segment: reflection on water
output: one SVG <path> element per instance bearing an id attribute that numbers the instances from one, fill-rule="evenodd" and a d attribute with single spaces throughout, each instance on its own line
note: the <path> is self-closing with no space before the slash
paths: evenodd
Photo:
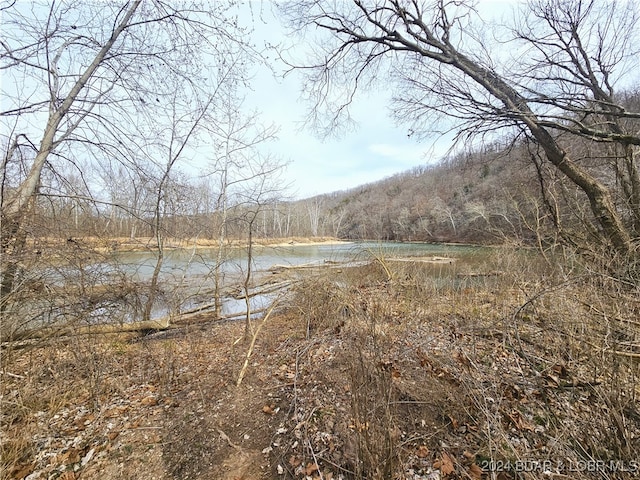
<path id="1" fill-rule="evenodd" d="M 256 317 L 256 316 L 260 317 L 263 311 L 268 308 L 275 299 L 277 295 L 272 293 L 273 294 L 267 294 L 257 295 L 250 298 L 250 307 L 252 312 L 256 312 L 252 316 Z M 244 299 L 237 299 L 229 297 L 222 300 L 222 306 L 221 313 L 223 317 L 226 317 L 239 314 L 241 312 L 246 312 L 246 304 Z"/>
<path id="2" fill-rule="evenodd" d="M 455 257 L 458 262 L 475 263 L 486 256 L 487 247 L 417 243 L 362 242 L 358 243 L 325 244 L 313 245 L 301 244 L 282 246 L 254 246 L 252 256 L 252 270 L 263 271 L 275 265 L 295 266 L 310 263 L 339 262 L 365 260 L 370 258 L 371 254 L 386 257 L 429 256 Z M 197 277 L 211 274 L 215 270 L 217 253 L 216 249 L 180 250 L 168 251 L 165 255 L 162 272 L 166 280 L 172 278 Z M 115 254 L 113 260 L 133 278 L 142 281 L 150 279 L 157 257 L 151 252 L 126 252 Z M 242 274 L 247 269 L 247 251 L 243 248 L 229 248 L 225 254 L 225 260 L 222 266 L 222 271 L 227 274 Z"/>
<path id="3" fill-rule="evenodd" d="M 48 273 L 50 284 L 65 285 L 93 286 L 104 292 L 104 300 L 80 299 L 85 305 L 69 304 L 62 298 L 58 300 L 59 305 L 49 306 L 44 299 L 42 305 L 31 304 L 25 313 L 33 316 L 35 322 L 50 323 L 71 321 L 81 315 L 89 323 L 101 323 L 105 321 L 135 321 L 141 319 L 148 292 L 146 283 L 151 277 L 157 258 L 155 252 L 116 252 L 103 262 L 80 265 L 76 268 L 60 266 Z M 253 246 L 251 270 L 259 276 L 274 266 L 297 266 L 305 264 L 318 264 L 368 261 L 372 258 L 439 257 L 452 257 L 456 261 L 423 265 L 437 286 L 451 285 L 463 288 L 477 279 L 458 277 L 459 271 L 472 271 L 485 261 L 491 249 L 485 247 L 416 243 L 362 242 L 333 244 L 301 244 L 281 246 Z M 153 307 L 152 318 L 160 318 L 171 312 L 185 311 L 214 303 L 214 274 L 216 267 L 217 249 L 166 250 L 160 280 L 161 288 Z M 224 253 L 224 261 L 220 268 L 223 286 L 241 286 L 247 267 L 247 251 L 243 248 L 228 248 Z M 222 315 L 227 316 L 245 311 L 245 301 L 228 295 L 222 301 Z M 274 294 L 260 294 L 251 298 L 251 310 L 257 312 L 267 307 L 274 299 Z M 130 286 L 129 293 L 114 292 L 113 299 L 106 294 L 116 284 Z M 44 313 L 36 314 L 37 309 Z"/>
<path id="4" fill-rule="evenodd" d="M 484 261 L 490 249 L 476 246 L 416 243 L 361 242 L 333 244 L 300 244 L 281 246 L 253 246 L 251 271 L 258 274 L 276 266 L 322 265 L 331 262 L 342 263 L 368 261 L 372 258 L 449 257 L 456 261 L 424 265 L 438 287 L 449 284 L 463 288 L 474 279 L 456 277 L 460 267 L 469 269 Z M 216 268 L 217 249 L 170 250 L 165 255 L 161 277 L 165 285 L 180 289 L 181 310 L 188 310 L 212 301 L 213 285 L 212 275 Z M 144 282 L 150 278 L 155 265 L 156 258 L 153 252 L 128 252 L 115 254 L 114 264 L 134 280 Z M 223 285 L 240 285 L 247 269 L 247 250 L 243 248 L 228 248 L 224 255 L 225 260 L 221 267 Z M 228 296 L 222 299 L 222 315 L 227 317 L 246 310 L 245 300 Z M 275 299 L 273 294 L 261 294 L 250 298 L 251 309 L 256 312 L 264 309 Z M 166 304 L 157 304 L 154 317 L 165 315 L 172 309 Z"/>

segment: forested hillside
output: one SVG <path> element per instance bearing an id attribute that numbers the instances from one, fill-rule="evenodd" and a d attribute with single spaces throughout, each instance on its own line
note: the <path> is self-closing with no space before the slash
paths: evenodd
<path id="1" fill-rule="evenodd" d="M 375 239 L 411 241 L 494 243 L 511 242 L 536 243 L 540 245 L 562 243 L 584 250 L 601 244 L 601 228 L 590 213 L 590 201 L 581 189 L 546 162 L 540 148 L 523 135 L 510 141 L 496 142 L 451 155 L 432 165 L 425 165 L 380 181 L 343 191 L 302 200 L 291 205 L 290 210 L 296 212 L 296 225 L 303 228 L 298 234 L 314 235 L 318 234 L 350 239 Z M 622 219 L 633 226 L 637 221 L 637 212 L 633 205 L 638 186 L 634 182 L 635 170 L 621 161 L 624 149 L 614 144 L 594 142 L 590 139 L 560 135 L 564 142 L 574 150 L 582 168 L 589 171 L 614 193 L 613 200 L 615 207 L 623 212 Z M 640 106 L 640 94 L 635 90 L 620 93 L 624 108 L 634 112 Z M 629 119 L 624 124 L 631 130 L 639 128 L 637 120 Z"/>
<path id="2" fill-rule="evenodd" d="M 487 244 L 512 243 L 537 244 L 554 243 L 559 240 L 576 245 L 589 243 L 587 236 L 598 229 L 588 212 L 589 200 L 572 184 L 544 164 L 536 147 L 517 138 L 474 147 L 381 180 L 349 189 L 297 200 L 289 200 L 287 190 L 279 186 L 277 179 L 271 181 L 259 202 L 247 201 L 243 192 L 256 180 L 249 175 L 245 180 L 242 168 L 231 166 L 226 171 L 237 179 L 225 186 L 220 177 L 195 178 L 178 171 L 167 179 L 161 230 L 167 238 L 189 242 L 195 238 L 217 240 L 223 227 L 225 240 L 247 238 L 247 218 L 252 217 L 252 235 L 257 238 L 314 237 L 333 237 L 352 240 L 377 240 L 478 243 Z M 155 181 L 151 179 L 145 184 L 129 182 L 124 171 L 104 172 L 104 197 L 110 199 L 108 208 L 90 198 L 52 193 L 39 206 L 33 218 L 38 228 L 31 233 L 35 239 L 91 237 L 136 241 L 155 236 Z M 584 155 L 580 161 L 608 182 L 617 182 L 606 173 L 614 163 L 608 157 L 608 149 L 588 141 L 574 139 L 575 149 Z M 640 98 L 637 93 L 629 92 L 625 100 L 630 109 L 637 108 Z M 58 189 L 72 188 L 61 184 Z"/>
<path id="3" fill-rule="evenodd" d="M 398 241 L 500 243 L 506 240 L 530 242 L 535 239 L 537 215 L 542 216 L 540 185 L 535 167 L 531 162 L 525 147 L 496 143 L 448 157 L 431 164 L 426 164 L 381 180 L 349 189 L 298 200 L 287 200 L 285 191 L 279 191 L 257 207 L 252 233 L 258 238 L 309 237 L 335 237 L 343 239 L 374 239 Z M 114 181 L 107 191 L 117 206 L 106 209 L 92 203 L 90 199 L 52 197 L 41 203 L 36 220 L 41 227 L 33 236 L 44 239 L 85 237 L 138 239 L 154 236 L 154 195 L 143 187 L 132 192 L 128 183 Z M 217 239 L 222 223 L 225 228 L 225 238 L 241 239 L 246 237 L 246 217 L 256 207 L 233 196 L 223 213 L 218 186 L 204 180 L 183 177 L 169 183 L 162 223 L 162 234 L 175 240 Z"/>
<path id="4" fill-rule="evenodd" d="M 310 233 L 317 229 L 319 234 L 351 239 L 377 239 L 401 241 L 462 242 L 493 243 L 514 240 L 530 241 L 535 234 L 531 228 L 531 215 L 538 205 L 539 191 L 535 170 L 528 160 L 523 149 L 493 144 L 477 150 L 449 157 L 435 164 L 418 167 L 378 182 L 356 187 L 350 190 L 315 197 L 297 202 L 294 210 L 307 212 Z"/>

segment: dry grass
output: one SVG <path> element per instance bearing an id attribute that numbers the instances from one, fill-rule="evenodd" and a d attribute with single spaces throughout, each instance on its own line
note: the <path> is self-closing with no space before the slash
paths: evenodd
<path id="1" fill-rule="evenodd" d="M 133 391 L 141 392 L 145 388 L 159 396 L 166 395 L 172 383 L 173 375 L 173 352 L 171 344 L 155 345 L 153 349 L 139 349 L 129 343 L 130 337 L 83 337 L 49 340 L 12 354 L 10 363 L 3 354 L 2 411 L 2 478 L 22 478 L 22 473 L 30 472 L 47 460 L 43 455 L 47 450 L 62 447 L 62 456 L 72 448 L 85 454 L 96 445 L 104 447 L 102 433 L 94 426 L 114 404 Z M 59 444 L 65 436 L 67 447 Z M 71 469 L 76 462 L 68 462 Z M 58 461 L 65 461 L 59 456 Z"/>
<path id="2" fill-rule="evenodd" d="M 319 422 L 309 431 L 306 450 L 287 452 L 303 465 L 323 459 L 327 475 L 344 475 L 354 478 L 429 478 L 436 469 L 449 478 L 480 478 L 480 466 L 488 478 L 546 478 L 550 475 L 577 475 L 581 478 L 632 478 L 640 455 L 640 412 L 638 405 L 640 364 L 640 328 L 636 319 L 640 306 L 639 294 L 605 277 L 565 276 L 560 272 L 543 271 L 531 261 L 510 251 L 499 251 L 485 267 L 487 272 L 506 272 L 500 276 L 475 276 L 472 281 L 434 282 L 430 266 L 392 264 L 372 266 L 324 284 L 316 279 L 300 288 L 298 307 L 321 335 L 320 343 L 330 344 L 337 331 L 341 339 L 331 367 L 348 392 L 350 423 L 337 429 L 337 415 L 327 422 Z M 324 434 L 351 453 L 346 458 L 333 454 L 323 457 L 323 444 L 316 439 Z M 530 471 L 524 472 L 499 472 L 509 467 Z M 321 328 L 331 328 L 329 339 Z M 315 389 L 316 401 L 324 395 Z M 328 393 L 327 403 L 337 403 Z M 390 269 L 395 280 L 388 282 Z M 298 398 L 312 395 L 297 392 Z"/>
<path id="3" fill-rule="evenodd" d="M 412 479 L 455 478 L 466 479 L 633 478 L 634 469 L 640 456 L 640 352 L 640 292 L 607 277 L 545 270 L 525 256 L 502 250 L 475 272 L 492 274 L 468 276 L 456 270 L 441 278 L 434 277 L 435 265 L 380 261 L 310 277 L 296 287 L 288 308 L 269 320 L 260 334 L 242 387 L 234 386 L 246 352 L 240 323 L 208 324 L 141 340 L 133 336 L 78 337 L 2 354 L 2 478 L 22 478 L 34 471 L 53 478 L 210 478 Z M 502 471 L 512 466 L 524 471 Z"/>
<path id="4" fill-rule="evenodd" d="M 84 236 L 70 239 L 66 238 L 43 237 L 32 243 L 30 247 L 52 251 L 64 249 L 70 246 L 77 248 L 91 249 L 97 252 L 121 251 L 142 251 L 153 250 L 157 248 L 157 240 L 153 237 L 106 237 Z M 254 245 L 263 246 L 276 245 L 334 243 L 341 242 L 333 237 L 274 237 L 253 239 Z M 217 248 L 219 244 L 218 239 L 196 238 L 166 238 L 165 248 Z M 224 242 L 225 246 L 240 247 L 246 246 L 246 239 L 231 239 Z"/>

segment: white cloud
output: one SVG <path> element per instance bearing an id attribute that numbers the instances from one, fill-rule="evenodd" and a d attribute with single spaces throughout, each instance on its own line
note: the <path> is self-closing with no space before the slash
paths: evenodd
<path id="1" fill-rule="evenodd" d="M 425 155 L 425 147 L 416 145 L 395 145 L 384 143 L 376 143 L 369 145 L 368 150 L 377 155 L 391 159 L 397 162 L 408 164 L 414 164 L 421 161 Z"/>
<path id="2" fill-rule="evenodd" d="M 354 131 L 345 131 L 340 137 L 321 140 L 310 131 L 301 129 L 300 125 L 307 115 L 307 106 L 301 100 L 301 80 L 295 70 L 284 78 L 276 79 L 267 68 L 257 70 L 252 82 L 253 91 L 247 93 L 247 106 L 259 110 L 263 123 L 274 123 L 280 126 L 278 140 L 264 146 L 264 152 L 272 153 L 289 162 L 284 182 L 292 184 L 291 192 L 297 199 L 333 191 L 349 189 L 365 183 L 369 183 L 406 170 L 412 167 L 440 159 L 450 145 L 450 138 L 419 143 L 412 138 L 408 138 L 406 128 L 396 127 L 388 112 L 390 91 L 381 89 L 358 93 L 350 109 L 357 126 Z M 267 8 L 260 12 L 261 21 L 257 33 L 270 43 L 291 43 L 283 34 L 283 29 Z M 283 66 L 274 65 L 276 72 L 286 70 Z"/>

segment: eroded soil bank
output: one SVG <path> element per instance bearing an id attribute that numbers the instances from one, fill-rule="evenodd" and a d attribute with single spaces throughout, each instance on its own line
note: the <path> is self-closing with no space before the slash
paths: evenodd
<path id="1" fill-rule="evenodd" d="M 88 248 L 104 252 L 135 252 L 157 250 L 157 240 L 153 237 L 139 237 L 135 238 L 121 237 L 84 237 L 80 238 L 43 238 L 38 240 L 36 247 L 42 249 L 58 249 L 62 246 L 76 246 L 82 248 Z M 293 237 L 275 238 L 257 238 L 252 240 L 255 246 L 284 246 L 302 244 L 309 245 L 334 244 L 349 243 L 333 237 Z M 181 239 L 167 238 L 164 245 L 165 249 L 217 248 L 220 242 L 215 239 L 196 238 L 192 239 Z M 229 239 L 224 241 L 224 247 L 246 247 L 247 243 L 245 239 Z"/>

